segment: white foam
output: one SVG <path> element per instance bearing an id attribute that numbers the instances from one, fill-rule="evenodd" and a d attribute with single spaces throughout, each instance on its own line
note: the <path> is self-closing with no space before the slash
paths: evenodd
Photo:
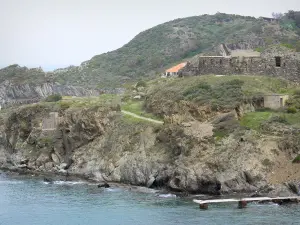
<path id="1" fill-rule="evenodd" d="M 165 198 L 176 198 L 177 196 L 173 194 L 169 194 L 171 193 L 167 194 L 162 194 L 158 195 L 158 197 Z"/>
<path id="2" fill-rule="evenodd" d="M 81 181 L 54 181 L 53 184 L 60 185 L 74 185 L 87 184 L 85 182 Z"/>
<path id="3" fill-rule="evenodd" d="M 117 192 L 121 190 L 118 188 L 105 188 L 105 191 L 112 192 Z"/>
<path id="4" fill-rule="evenodd" d="M 0 180 L 0 184 L 20 184 L 24 182 L 22 181 L 16 181 L 4 180 Z"/>

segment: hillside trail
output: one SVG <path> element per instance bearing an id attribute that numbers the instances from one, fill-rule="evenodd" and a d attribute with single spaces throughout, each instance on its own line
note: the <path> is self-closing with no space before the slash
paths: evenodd
<path id="1" fill-rule="evenodd" d="M 143 120 L 159 124 L 163 124 L 165 122 L 157 120 L 141 116 L 138 115 L 134 113 L 128 111 L 122 110 L 121 111 L 122 113 L 126 115 L 127 115 Z"/>

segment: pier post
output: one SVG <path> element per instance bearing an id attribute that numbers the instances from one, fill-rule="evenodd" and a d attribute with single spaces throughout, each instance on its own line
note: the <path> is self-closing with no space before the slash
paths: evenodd
<path id="1" fill-rule="evenodd" d="M 241 200 L 238 202 L 238 208 L 243 209 L 241 208 L 246 208 L 247 204 L 247 201 Z"/>
<path id="2" fill-rule="evenodd" d="M 204 204 L 200 204 L 200 206 L 199 206 L 201 210 L 207 210 L 208 208 L 208 204 L 206 203 L 202 203 Z"/>

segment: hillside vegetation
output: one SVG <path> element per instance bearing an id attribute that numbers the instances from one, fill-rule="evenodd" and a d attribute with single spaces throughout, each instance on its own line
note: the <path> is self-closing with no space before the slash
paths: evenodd
<path id="1" fill-rule="evenodd" d="M 259 51 L 270 45 L 279 44 L 283 45 L 297 51 L 300 50 L 299 33 L 300 35 L 300 27 L 298 19 L 299 13 L 292 11 L 280 17 L 278 22 L 269 22 L 262 19 L 257 19 L 253 17 L 249 17 L 219 13 L 212 15 L 204 15 L 178 19 L 162 24 L 140 33 L 132 40 L 121 48 L 111 52 L 95 56 L 91 59 L 82 63 L 80 67 L 73 66 L 63 69 L 56 70 L 54 73 L 44 73 L 38 70 L 15 70 L 17 66 L 4 70 L 0 70 L 0 79 L 13 79 L 28 82 L 28 81 L 54 79 L 60 83 L 64 84 L 106 87 L 112 87 L 121 86 L 126 82 L 144 79 L 153 78 L 165 68 L 171 65 L 199 54 L 219 54 L 216 47 L 221 43 L 226 43 L 230 48 L 255 49 Z"/>
<path id="2" fill-rule="evenodd" d="M 249 102 L 261 102 L 263 94 L 270 93 L 284 93 L 288 94 L 293 92 L 296 87 L 291 83 L 282 79 L 260 76 L 220 76 L 209 75 L 205 76 L 200 76 L 184 78 L 162 79 L 157 79 L 149 82 L 148 92 L 145 106 L 150 111 L 158 115 L 185 114 L 186 112 L 198 110 L 201 108 L 209 114 L 210 111 L 217 112 L 227 112 L 232 110 L 239 105 Z M 193 116 L 199 117 L 203 117 L 203 114 Z"/>
<path id="3" fill-rule="evenodd" d="M 253 49 L 281 43 L 293 48 L 300 48 L 299 38 L 300 30 L 292 19 L 282 18 L 280 23 L 272 23 L 252 17 L 247 17 L 236 15 L 231 15 L 220 13 L 213 15 L 204 15 L 174 20 L 157 26 L 140 33 L 131 41 L 118 50 L 95 56 L 90 60 L 83 63 L 81 67 L 75 67 L 63 73 L 57 74 L 57 78 L 62 82 L 82 83 L 97 84 L 101 86 L 106 85 L 120 85 L 129 80 L 137 80 L 155 76 L 155 74 L 167 66 L 193 56 L 200 53 L 213 54 L 218 54 L 214 48 L 221 43 L 225 43 L 232 48 L 249 48 Z"/>

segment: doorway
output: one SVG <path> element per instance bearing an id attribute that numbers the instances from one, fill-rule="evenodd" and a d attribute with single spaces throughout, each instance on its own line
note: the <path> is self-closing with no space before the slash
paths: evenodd
<path id="1" fill-rule="evenodd" d="M 276 68 L 277 67 L 281 67 L 281 57 L 275 57 Z"/>
<path id="2" fill-rule="evenodd" d="M 280 107 L 283 107 L 283 98 L 280 98 Z"/>

